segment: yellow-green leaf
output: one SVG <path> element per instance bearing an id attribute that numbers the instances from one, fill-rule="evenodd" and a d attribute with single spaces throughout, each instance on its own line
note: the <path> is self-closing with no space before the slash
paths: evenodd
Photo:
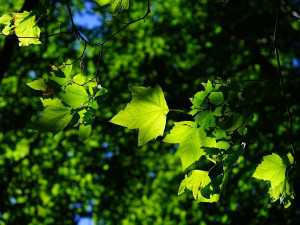
<path id="1" fill-rule="evenodd" d="M 265 180 L 269 180 L 271 183 L 271 187 L 273 188 L 280 184 L 280 183 L 284 181 L 285 177 L 286 167 L 283 162 L 281 157 L 274 153 L 272 155 L 268 155 L 263 157 L 263 159 L 262 163 L 260 163 L 256 169 L 256 170 L 252 177 L 259 179 Z"/>
<path id="2" fill-rule="evenodd" d="M 179 188 L 178 195 L 180 195 L 185 192 L 186 189 L 191 190 L 193 193 L 194 199 L 198 200 L 198 196 L 200 193 L 200 189 L 204 188 L 205 186 L 211 182 L 211 180 L 209 176 L 208 175 L 208 171 L 197 170 L 193 170 L 187 175 L 186 175 L 184 180 L 182 180 L 182 181 Z"/>
<path id="3" fill-rule="evenodd" d="M 23 13 L 14 13 L 14 31 L 19 40 L 19 46 L 27 46 L 30 44 L 41 44 L 41 43 L 38 38 L 40 37 L 40 29 L 36 24 L 35 19 L 35 15 L 32 15 L 31 12 L 24 11 Z"/>
<path id="4" fill-rule="evenodd" d="M 37 80 L 32 81 L 34 82 L 26 83 L 26 84 L 33 89 L 43 91 L 45 91 L 47 87 L 47 84 L 45 84 L 45 80 L 43 79 L 39 79 Z"/>
<path id="5" fill-rule="evenodd" d="M 111 6 L 111 7 L 110 11 L 115 14 L 120 12 L 124 10 L 127 10 L 129 7 L 129 0 L 95 0 L 100 6 L 104 6 L 110 4 Z"/>
<path id="6" fill-rule="evenodd" d="M 185 169 L 199 159 L 203 155 L 205 154 L 202 147 L 216 147 L 216 140 L 212 138 L 207 137 L 202 127 L 197 128 L 197 123 L 190 121 L 185 121 L 183 122 L 179 122 L 175 124 L 170 133 L 165 138 L 163 141 L 169 143 L 179 143 L 179 148 L 177 152 L 182 161 L 183 169 Z"/>
<path id="7" fill-rule="evenodd" d="M 165 128 L 166 122 L 166 116 L 169 111 L 167 104 L 165 100 L 163 92 L 160 86 L 157 85 L 155 88 L 147 87 L 133 87 L 131 91 L 132 93 L 132 101 L 127 105 L 125 109 L 121 111 L 115 116 L 109 122 L 126 127 L 130 129 L 139 129 L 138 141 L 138 145 L 140 146 L 157 137 L 162 136 Z"/>

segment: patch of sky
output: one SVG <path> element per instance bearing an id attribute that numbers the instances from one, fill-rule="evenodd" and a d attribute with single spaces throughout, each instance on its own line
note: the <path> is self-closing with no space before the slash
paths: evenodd
<path id="1" fill-rule="evenodd" d="M 299 67 L 300 65 L 300 60 L 296 58 L 293 58 L 292 62 L 292 66 L 295 67 Z"/>
<path id="2" fill-rule="evenodd" d="M 102 154 L 105 159 L 111 159 L 114 155 L 114 153 L 110 151 L 106 152 Z"/>
<path id="3" fill-rule="evenodd" d="M 119 151 L 120 149 L 117 145 L 115 148 L 115 151 Z"/>
<path id="4" fill-rule="evenodd" d="M 31 71 L 33 70 L 29 71 L 29 74 L 30 78 L 35 79 L 36 78 L 36 74 L 35 71 Z"/>
<path id="5" fill-rule="evenodd" d="M 11 197 L 13 198 L 10 198 L 10 202 L 13 204 L 17 204 L 15 203 L 17 202 L 15 198 Z"/>
<path id="6" fill-rule="evenodd" d="M 89 213 L 91 213 L 93 210 L 92 205 L 88 205 L 86 212 Z"/>
<path id="7" fill-rule="evenodd" d="M 68 158 L 75 156 L 74 155 L 74 153 L 73 152 L 69 152 L 66 154 Z"/>
<path id="8" fill-rule="evenodd" d="M 154 172 L 149 172 L 149 176 L 152 178 L 155 178 L 156 177 L 156 173 Z"/>
<path id="9" fill-rule="evenodd" d="M 157 22 L 159 18 L 156 14 L 153 19 L 156 23 Z"/>
<path id="10" fill-rule="evenodd" d="M 174 153 L 175 152 L 174 148 L 170 148 L 169 151 L 170 153 Z"/>
<path id="11" fill-rule="evenodd" d="M 179 144 L 174 144 L 174 148 L 177 149 L 179 148 Z"/>
<path id="12" fill-rule="evenodd" d="M 73 19 L 75 24 L 84 28 L 87 29 L 91 30 L 97 27 L 102 26 L 103 16 L 100 14 L 99 14 L 92 9 L 93 8 L 96 6 L 94 3 L 90 2 L 84 2 L 84 9 L 77 11 L 74 12 Z"/>
<path id="13" fill-rule="evenodd" d="M 81 207 L 82 207 L 82 203 L 74 202 L 73 202 L 69 204 L 69 207 L 72 209 L 77 209 Z"/>
<path id="14" fill-rule="evenodd" d="M 94 225 L 94 223 L 92 219 L 88 217 L 81 217 L 78 222 L 78 225 Z"/>
<path id="15" fill-rule="evenodd" d="M 102 145 L 103 148 L 106 148 L 110 145 L 106 142 L 103 142 Z"/>
<path id="16" fill-rule="evenodd" d="M 97 181 L 101 180 L 101 176 L 98 174 L 97 173 L 95 178 Z"/>

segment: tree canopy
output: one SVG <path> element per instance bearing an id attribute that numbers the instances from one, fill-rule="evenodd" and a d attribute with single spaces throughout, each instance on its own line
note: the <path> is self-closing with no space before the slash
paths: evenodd
<path id="1" fill-rule="evenodd" d="M 95 224 L 297 224 L 300 220 L 298 195 L 299 181 L 298 167 L 300 119 L 299 91 L 300 79 L 300 0 L 257 1 L 217 0 L 210 1 L 150 0 L 13 0 L 9 0 L 0 7 L 0 224 L 82 224 L 86 221 Z"/>

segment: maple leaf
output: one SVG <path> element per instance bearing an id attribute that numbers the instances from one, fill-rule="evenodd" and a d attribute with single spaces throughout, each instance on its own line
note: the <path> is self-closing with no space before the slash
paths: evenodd
<path id="1" fill-rule="evenodd" d="M 177 152 L 181 159 L 184 170 L 185 169 L 199 159 L 205 153 L 202 147 L 216 147 L 216 140 L 213 138 L 207 137 L 202 127 L 197 127 L 197 123 L 190 121 L 186 121 L 182 122 L 175 123 L 175 124 L 170 133 L 163 140 L 164 142 L 171 143 L 179 143 L 179 148 Z"/>
<path id="2" fill-rule="evenodd" d="M 131 91 L 132 93 L 132 101 L 127 105 L 125 109 L 121 111 L 115 116 L 109 122 L 126 127 L 130 129 L 139 129 L 138 140 L 138 147 L 157 137 L 162 136 L 165 128 L 166 122 L 166 116 L 169 111 L 167 104 L 165 100 L 163 92 L 160 86 L 157 85 L 155 88 L 147 87 L 133 87 Z"/>
<path id="3" fill-rule="evenodd" d="M 27 46 L 30 44 L 41 44 L 41 43 L 38 38 L 40 37 L 40 29 L 36 24 L 35 19 L 35 15 L 32 15 L 31 12 L 24 11 L 23 13 L 15 13 L 13 14 L 14 18 L 14 26 L 13 24 L 15 34 L 19 39 L 19 46 Z"/>

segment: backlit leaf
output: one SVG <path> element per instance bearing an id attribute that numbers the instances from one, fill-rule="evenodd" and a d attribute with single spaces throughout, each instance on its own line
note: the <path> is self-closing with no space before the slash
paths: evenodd
<path id="1" fill-rule="evenodd" d="M 68 124 L 71 121 L 72 117 L 71 112 L 71 108 L 67 107 L 65 107 L 59 99 L 42 99 L 42 102 L 45 108 L 44 112 L 43 110 L 43 115 L 39 120 L 33 127 L 41 132 L 51 132 L 55 134 L 63 130 Z"/>
<path id="2" fill-rule="evenodd" d="M 46 90 L 47 86 L 45 83 L 45 80 L 43 79 L 39 79 L 37 80 L 32 81 L 34 82 L 26 83 L 26 84 L 33 89 L 37 90 L 44 91 Z"/>
<path id="3" fill-rule="evenodd" d="M 125 109 L 121 111 L 115 116 L 109 122 L 126 127 L 130 129 L 139 129 L 138 141 L 138 145 L 140 146 L 157 137 L 162 136 L 165 128 L 166 122 L 166 116 L 169 111 L 168 107 L 165 100 L 163 92 L 160 86 L 157 85 L 155 88 L 147 87 L 133 87 L 131 91 L 132 93 L 132 101 L 127 105 Z"/>
<path id="4" fill-rule="evenodd" d="M 171 143 L 179 143 L 179 148 L 177 152 L 181 159 L 184 170 L 185 169 L 199 159 L 203 155 L 205 154 L 202 147 L 215 147 L 216 143 L 215 139 L 209 138 L 201 127 L 197 128 L 197 124 L 195 122 L 187 121 L 175 123 L 175 125 L 167 136 L 163 140 L 164 142 Z"/>
<path id="5" fill-rule="evenodd" d="M 66 86 L 65 91 L 66 93 L 62 98 L 63 101 L 74 109 L 84 105 L 88 100 L 89 98 L 89 96 L 84 87 L 74 84 L 73 84 Z"/>
<path id="6" fill-rule="evenodd" d="M 194 199 L 198 199 L 198 194 L 199 194 L 201 189 L 211 182 L 211 180 L 209 176 L 208 175 L 208 171 L 197 170 L 193 170 L 187 175 L 186 175 L 184 180 L 182 180 L 182 181 L 179 188 L 178 195 L 180 195 L 185 192 L 186 189 L 191 190 L 193 193 Z"/>
<path id="7" fill-rule="evenodd" d="M 272 188 L 276 187 L 278 185 L 282 182 L 284 181 L 285 177 L 286 167 L 283 163 L 282 158 L 278 155 L 274 153 L 272 155 L 268 155 L 263 157 L 263 161 L 258 165 L 255 172 L 252 176 L 253 177 L 259 179 L 265 180 L 269 180 L 271 183 Z"/>
<path id="8" fill-rule="evenodd" d="M 25 11 L 22 13 L 14 13 L 14 31 L 16 35 L 19 39 L 19 46 L 27 46 L 30 44 L 41 44 L 41 43 L 38 38 L 40 37 L 40 29 L 36 24 L 35 20 L 36 16 L 32 14 L 29 12 Z"/>

